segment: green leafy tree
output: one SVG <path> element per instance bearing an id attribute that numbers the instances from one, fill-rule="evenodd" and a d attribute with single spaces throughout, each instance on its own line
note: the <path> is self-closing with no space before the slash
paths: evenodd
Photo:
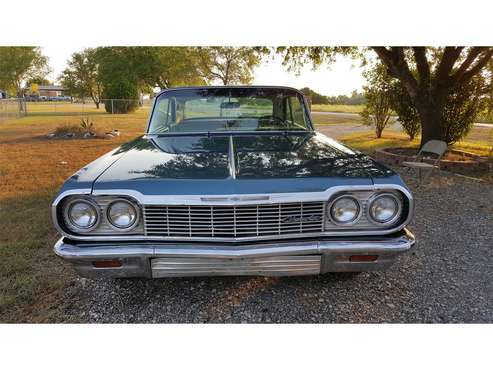
<path id="1" fill-rule="evenodd" d="M 391 92 L 391 79 L 386 72 L 385 66 L 381 64 L 377 64 L 375 67 L 365 72 L 364 75 L 367 81 L 367 85 L 364 86 L 364 91 L 366 102 L 366 106 L 360 114 L 363 119 L 363 123 L 370 126 L 374 126 L 377 138 L 380 138 L 385 127 L 390 123 L 391 113 L 391 103 L 392 99 Z"/>
<path id="2" fill-rule="evenodd" d="M 465 137 L 472 127 L 475 120 L 479 113 L 484 110 L 486 101 L 482 99 L 485 88 L 485 80 L 481 75 L 477 75 L 467 83 L 457 86 L 448 96 L 444 106 L 444 110 L 442 115 L 444 123 L 442 126 L 441 138 L 448 143 L 454 143 Z"/>
<path id="3" fill-rule="evenodd" d="M 206 81 L 211 82 L 218 81 L 224 85 L 237 84 L 250 84 L 253 80 L 253 71 L 260 63 L 265 50 L 264 48 L 246 47 L 200 47 L 196 49 L 199 73 Z"/>
<path id="4" fill-rule="evenodd" d="M 198 56 L 195 48 L 185 47 L 142 47 L 134 50 L 134 57 L 138 60 L 136 73 L 143 82 L 148 85 L 150 89 L 157 87 L 161 89 L 168 89 L 166 88 L 188 85 L 204 85 L 206 82 L 199 72 L 198 67 Z"/>
<path id="5" fill-rule="evenodd" d="M 422 47 L 370 47 L 388 69 L 389 75 L 399 80 L 405 89 L 418 113 L 421 124 L 421 145 L 432 139 L 446 140 L 446 133 L 450 131 L 447 126 L 452 121 L 448 119 L 445 107 L 450 97 L 466 88 L 473 78 L 482 72 L 493 56 L 493 47 L 440 47 L 436 48 Z M 315 68 L 324 62 L 333 62 L 336 55 L 341 53 L 355 57 L 361 57 L 365 59 L 362 51 L 356 48 L 344 47 L 283 47 L 276 50 L 284 56 L 284 62 L 293 69 L 308 62 L 312 62 Z M 415 68 L 415 73 L 411 72 Z"/>
<path id="6" fill-rule="evenodd" d="M 43 56 L 39 47 L 0 47 L 0 88 L 14 93 L 12 94 L 18 96 L 23 96 L 23 90 L 22 85 L 24 81 L 35 78 L 44 78 L 50 72 L 47 58 Z"/>
<path id="7" fill-rule="evenodd" d="M 365 72 L 368 84 L 365 88 L 367 107 L 362 114 L 368 122 L 373 122 L 377 128 L 377 137 L 379 124 L 384 128 L 384 115 L 378 123 L 379 111 L 380 113 L 387 103 L 398 116 L 399 121 L 410 138 L 414 139 L 419 132 L 421 126 L 419 113 L 413 103 L 406 90 L 400 81 L 390 76 L 385 65 L 379 63 Z M 441 134 L 442 139 L 448 143 L 453 143 L 464 137 L 472 127 L 475 118 L 484 109 L 486 101 L 483 96 L 487 88 L 486 78 L 480 73 L 467 84 L 458 85 L 450 92 L 443 107 L 443 116 L 444 124 L 441 129 L 445 130 Z M 411 72 L 414 76 L 418 72 L 413 69 Z"/>
<path id="8" fill-rule="evenodd" d="M 34 84 L 41 85 L 51 85 L 52 83 L 51 81 L 44 77 L 36 76 L 38 77 L 33 77 L 27 80 L 26 79 L 25 86 L 27 88 L 31 87 L 30 86 Z"/>
<path id="9" fill-rule="evenodd" d="M 328 104 L 329 102 L 328 97 L 318 93 L 314 91 L 307 87 L 306 87 L 302 89 L 301 90 L 305 96 L 311 99 L 311 103 L 314 104 Z"/>
<path id="10" fill-rule="evenodd" d="M 98 64 L 98 77 L 102 87 L 103 99 L 108 99 L 105 103 L 105 110 L 110 113 L 129 113 L 137 109 L 138 105 L 140 91 L 147 87 L 141 75 L 139 64 L 142 59 L 143 50 L 137 47 L 102 47 L 95 50 L 95 58 Z"/>
<path id="11" fill-rule="evenodd" d="M 73 53 L 70 60 L 68 62 L 68 67 L 64 70 L 59 78 L 61 83 L 69 92 L 70 96 L 87 97 L 91 97 L 96 106 L 97 109 L 99 109 L 102 97 L 102 84 L 99 75 L 99 67 L 97 57 L 97 50 L 89 48 L 79 52 Z"/>

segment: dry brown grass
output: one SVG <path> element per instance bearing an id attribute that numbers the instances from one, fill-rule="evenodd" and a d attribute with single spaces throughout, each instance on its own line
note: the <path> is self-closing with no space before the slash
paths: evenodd
<path id="1" fill-rule="evenodd" d="M 121 136 L 113 139 L 105 140 L 72 139 L 68 140 L 47 140 L 45 136 L 61 125 L 80 125 L 79 115 L 30 116 L 0 124 L 0 218 L 2 222 L 0 226 L 0 322 L 40 322 L 60 320 L 57 313 L 64 306 L 58 296 L 63 287 L 69 285 L 75 276 L 71 269 L 54 256 L 51 249 L 57 237 L 51 223 L 50 208 L 51 201 L 66 178 L 86 164 L 117 146 L 141 134 L 145 130 L 146 113 L 139 112 L 129 115 L 98 115 L 93 117 L 94 124 L 102 130 L 109 131 L 114 128 L 121 130 Z"/>

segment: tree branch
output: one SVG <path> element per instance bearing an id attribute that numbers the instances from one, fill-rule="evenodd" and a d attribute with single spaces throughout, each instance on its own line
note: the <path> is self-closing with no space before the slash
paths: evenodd
<path id="1" fill-rule="evenodd" d="M 487 49 L 488 48 L 480 47 L 474 47 L 472 48 L 471 48 L 465 60 L 452 77 L 456 80 L 456 79 L 460 78 L 467 69 L 479 55 L 483 50 Z"/>
<path id="2" fill-rule="evenodd" d="M 384 64 L 388 67 L 390 75 L 400 80 L 405 87 L 409 95 L 413 98 L 417 97 L 418 89 L 418 84 L 416 80 L 413 76 L 404 57 L 404 51 L 402 47 L 392 47 L 390 50 L 385 47 L 372 47 Z"/>
<path id="3" fill-rule="evenodd" d="M 472 68 L 466 71 L 464 70 L 461 75 L 458 76 L 454 82 L 457 83 L 463 83 L 469 81 L 475 75 L 480 72 L 482 68 L 484 68 L 493 57 L 493 48 L 485 48 L 486 52 L 484 54 L 482 58 L 480 58 Z"/>
<path id="4" fill-rule="evenodd" d="M 420 80 L 420 83 L 423 85 L 428 86 L 430 82 L 430 69 L 426 55 L 426 47 L 413 47 L 413 51 Z"/>
<path id="5" fill-rule="evenodd" d="M 437 68 L 437 72 L 436 74 L 438 82 L 447 80 L 452 69 L 455 63 L 459 57 L 464 47 L 445 47 L 445 49 L 439 64 Z"/>

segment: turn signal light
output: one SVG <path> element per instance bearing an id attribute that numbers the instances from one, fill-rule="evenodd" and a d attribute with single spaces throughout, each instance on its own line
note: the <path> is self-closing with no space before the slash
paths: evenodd
<path id="1" fill-rule="evenodd" d="M 378 259 L 378 255 L 352 255 L 349 257 L 349 261 L 352 262 L 372 262 L 377 260 Z"/>
<path id="2" fill-rule="evenodd" d="M 115 268 L 120 267 L 122 266 L 122 262 L 119 260 L 108 260 L 104 261 L 93 261 L 92 263 L 94 267 L 99 268 Z"/>

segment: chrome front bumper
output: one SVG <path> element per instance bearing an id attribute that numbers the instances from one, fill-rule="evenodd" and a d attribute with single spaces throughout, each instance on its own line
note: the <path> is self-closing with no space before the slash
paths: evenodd
<path id="1" fill-rule="evenodd" d="M 134 242 L 76 242 L 61 238 L 54 247 L 55 253 L 72 264 L 77 272 L 83 277 L 144 277 L 151 278 L 185 276 L 248 275 L 280 276 L 287 275 L 309 275 L 330 272 L 355 271 L 368 271 L 385 269 L 393 263 L 398 255 L 411 249 L 415 243 L 415 237 L 405 229 L 397 233 L 389 236 L 329 238 L 314 240 L 295 240 L 264 243 L 236 244 Z M 350 261 L 350 256 L 364 256 L 373 255 L 378 256 L 373 262 Z M 116 261 L 121 267 L 95 267 L 93 262 Z"/>

